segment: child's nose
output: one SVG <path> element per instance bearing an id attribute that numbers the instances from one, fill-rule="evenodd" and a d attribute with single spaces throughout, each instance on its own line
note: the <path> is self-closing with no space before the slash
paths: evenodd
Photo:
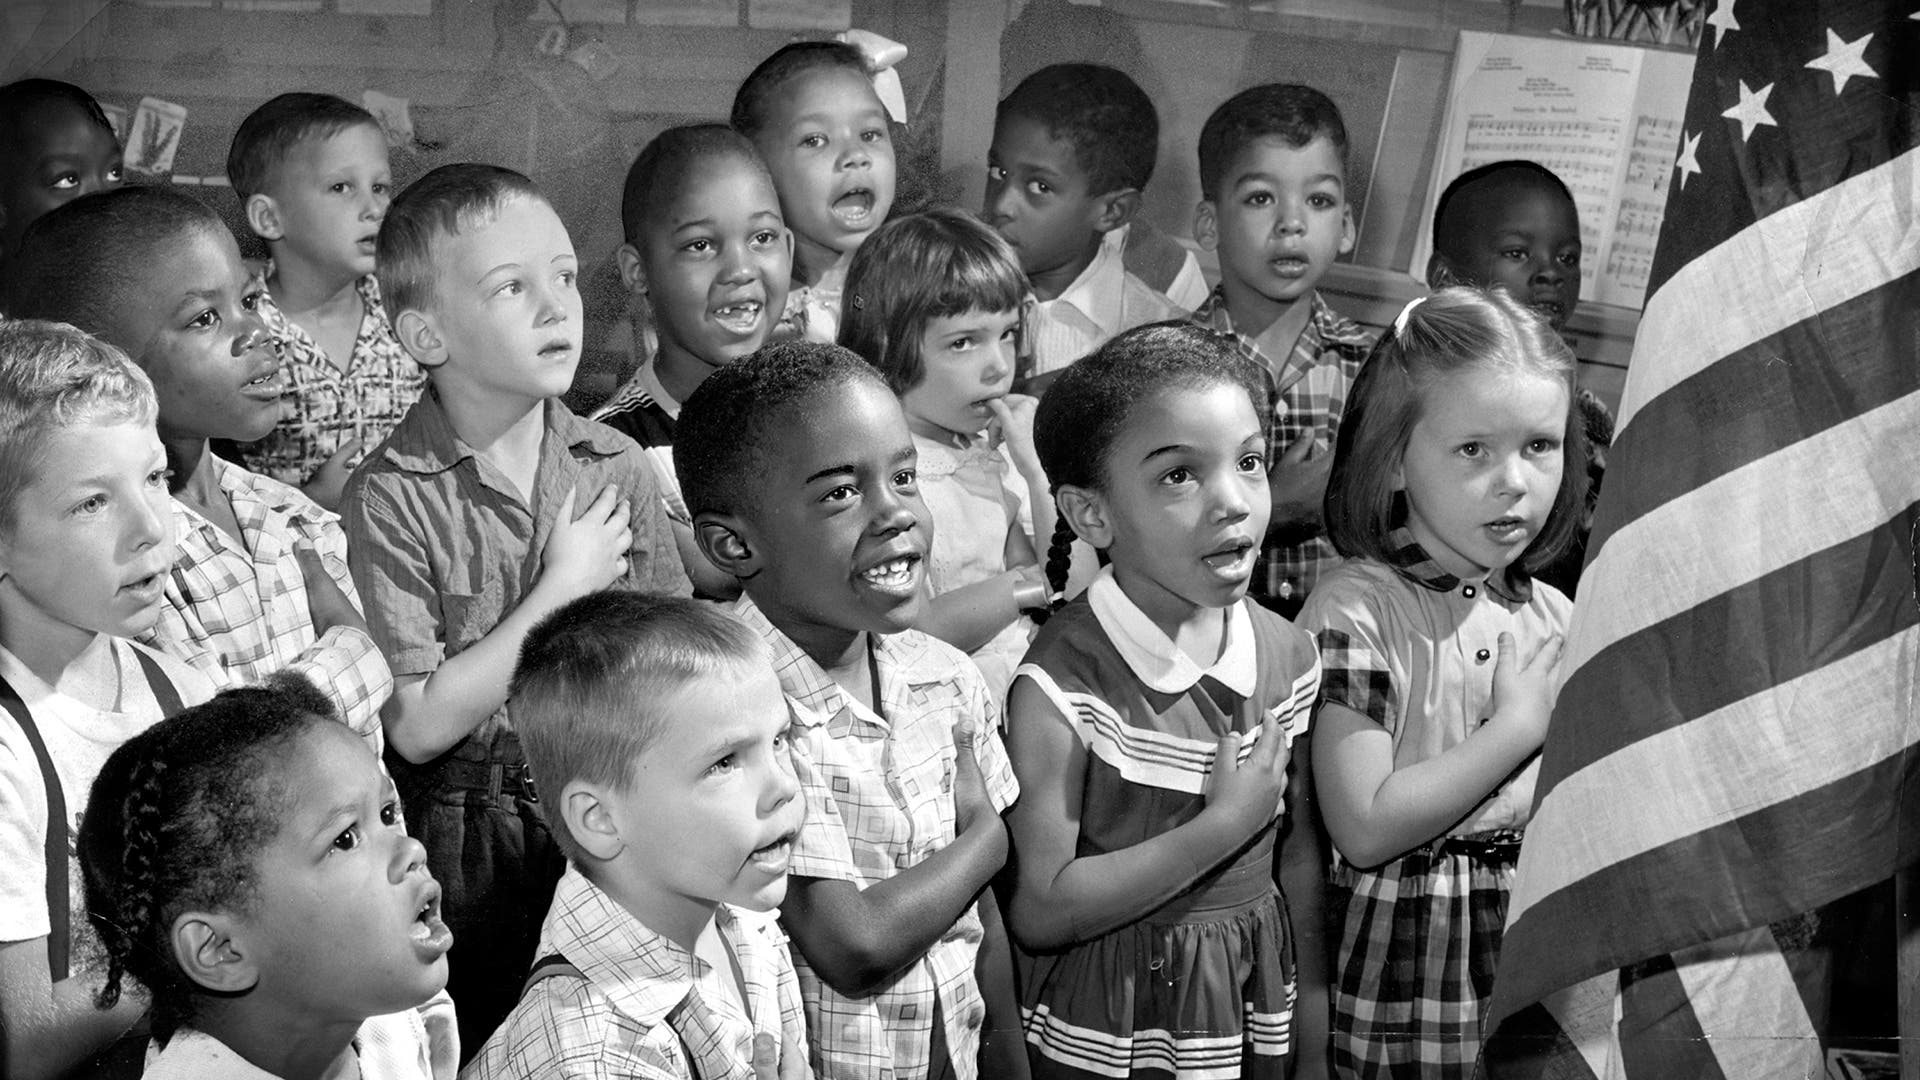
<path id="1" fill-rule="evenodd" d="M 169 540 L 171 518 L 171 499 L 160 493 L 161 498 L 132 500 L 126 504 L 129 508 L 129 517 L 127 523 L 127 543 L 130 550 L 143 550 Z"/>
<path id="2" fill-rule="evenodd" d="M 1220 479 L 1213 484 L 1213 511 L 1217 520 L 1232 521 L 1248 517 L 1251 507 L 1248 494 L 1238 476 Z"/>
<path id="3" fill-rule="evenodd" d="M 848 140 L 844 143 L 839 162 L 841 168 L 865 167 L 871 163 L 871 150 L 864 140 L 857 137 Z"/>
<path id="4" fill-rule="evenodd" d="M 767 816 L 779 810 L 799 795 L 800 787 L 789 758 L 786 753 L 778 755 L 765 788 L 765 793 L 762 802 L 762 815 Z"/>
<path id="5" fill-rule="evenodd" d="M 917 516 L 909 500 L 893 490 L 890 485 L 883 485 L 881 493 L 872 500 L 874 530 L 882 533 L 901 532 L 914 527 L 917 523 Z"/>
<path id="6" fill-rule="evenodd" d="M 397 836 L 389 869 L 390 880 L 397 883 L 403 880 L 416 868 L 425 869 L 427 865 L 425 849 L 421 842 L 402 830 Z"/>

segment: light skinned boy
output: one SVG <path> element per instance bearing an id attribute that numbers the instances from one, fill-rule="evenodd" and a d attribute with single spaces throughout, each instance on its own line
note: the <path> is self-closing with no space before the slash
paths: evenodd
<path id="1" fill-rule="evenodd" d="M 58 80 L 30 78 L 0 86 L 0 264 L 9 256 L 30 223 L 51 209 L 86 194 L 119 186 L 125 178 L 121 149 L 111 125 L 97 101 L 81 88 Z"/>
<path id="2" fill-rule="evenodd" d="M 264 293 L 243 263 L 230 231 L 205 204 L 168 186 L 142 185 L 89 195 L 55 209 L 36 222 L 22 239 L 7 305 L 22 315 L 67 321 L 124 348 L 151 378 L 159 394 L 158 431 L 167 451 L 178 554 L 166 581 L 162 617 L 142 639 L 188 662 L 220 688 L 258 683 L 277 670 L 294 669 L 327 694 L 346 723 L 378 750 L 382 742 L 378 715 L 392 689 L 392 675 L 367 630 L 348 569 L 345 536 L 337 518 L 295 489 L 215 456 L 209 441 L 253 439 L 271 428 L 278 413 L 280 362 L 258 314 Z"/>
<path id="3" fill-rule="evenodd" d="M 1187 311 L 1125 269 L 1123 231 L 1136 214 L 1157 158 L 1158 118 L 1150 98 L 1123 72 L 1098 64 L 1062 64 L 1045 68 L 1023 80 L 998 106 L 989 163 L 984 219 L 1010 241 L 1037 298 L 1026 327 L 1033 376 L 1044 376 L 1085 355 L 1115 334 L 1138 325 L 1178 317 Z"/>
<path id="4" fill-rule="evenodd" d="M 401 344 L 429 373 L 429 387 L 385 443 L 357 469 L 346 490 L 345 517 L 353 575 L 369 602 L 371 628 L 395 672 L 396 690 L 384 714 L 388 763 L 443 894 L 443 917 L 456 934 L 448 986 L 460 1009 L 461 1045 L 474 1053 L 510 1009 L 533 952 L 542 916 L 564 866 L 504 707 L 513 662 L 528 630 L 546 613 L 579 596 L 612 586 L 685 595 L 690 591 L 650 468 L 631 439 L 570 413 L 558 399 L 571 383 L 581 347 L 581 300 L 576 290 L 577 260 L 564 225 L 529 180 L 506 169 L 462 163 L 434 169 L 396 197 L 381 227 L 378 273 Z"/>
<path id="5" fill-rule="evenodd" d="M 78 863 L 68 853 L 94 779 L 112 750 L 174 709 L 209 698 L 214 688 L 187 666 L 129 641 L 152 626 L 164 602 L 161 591 L 174 546 L 165 452 L 154 430 L 155 388 L 120 350 L 70 327 L 36 320 L 0 321 L 0 678 L 13 696 L 0 713 L 0 880 L 0 979 L 1 1073 L 26 1080 L 55 1076 L 111 1050 L 142 1015 L 145 999 L 133 994 L 108 1011 L 94 1008 L 100 947 L 83 914 Z M 138 1063 L 139 1046 L 122 1047 Z"/>
<path id="6" fill-rule="evenodd" d="M 278 95 L 254 110 L 237 129 L 228 155 L 228 173 L 250 229 L 265 241 L 271 256 L 266 283 L 273 299 L 262 314 L 284 346 L 286 372 L 280 421 L 266 438 L 245 448 L 248 461 L 256 470 L 298 487 L 327 509 L 335 509 L 354 462 L 388 435 L 419 395 L 426 377 L 393 336 L 374 273 L 376 237 L 392 192 L 385 134 L 370 112 L 330 94 L 295 92 Z"/>
<path id="7" fill-rule="evenodd" d="M 682 402 L 714 368 L 755 352 L 765 341 L 783 312 L 791 271 L 793 238 L 784 224 L 772 179 L 750 141 L 722 124 L 671 127 L 645 146 L 628 171 L 621 204 L 626 240 L 616 256 L 635 316 L 634 341 L 646 341 L 649 328 L 656 346 L 631 377 L 592 417 L 639 442 L 657 469 L 683 560 L 701 595 L 732 599 L 738 586 L 700 556 L 672 464 L 675 422 Z"/>
<path id="8" fill-rule="evenodd" d="M 1567 185 L 1544 166 L 1523 159 L 1491 163 L 1469 171 L 1451 181 L 1437 202 L 1433 224 L 1433 249 L 1427 269 L 1427 282 L 1436 289 L 1453 284 L 1504 287 L 1517 299 L 1534 307 L 1558 330 L 1563 330 L 1580 299 L 1582 250 L 1577 206 Z"/>
<path id="9" fill-rule="evenodd" d="M 543 619 L 527 637 L 514 677 L 511 712 L 533 770 L 551 799 L 556 839 L 570 859 L 545 922 L 533 974 L 517 1006 L 467 1071 L 468 1080 L 550 1076 L 676 1078 L 807 1076 L 805 1023 L 798 982 L 773 912 L 786 893 L 788 855 L 805 813 L 787 744 L 790 716 L 764 642 L 718 607 L 692 600 L 609 590 L 574 601 Z"/>
<path id="10" fill-rule="evenodd" d="M 1016 1037 L 992 1066 L 979 1062 L 988 1003 L 1012 1033 L 1010 969 L 974 974 L 979 956 L 1007 958 L 1004 934 L 990 896 L 975 903 L 1006 859 L 1007 834 L 998 816 L 1019 791 L 997 733 L 1000 711 L 967 655 L 911 627 L 925 607 L 924 575 L 930 525 L 915 482 L 916 451 L 898 400 L 873 368 L 845 348 L 795 340 L 773 345 L 711 374 L 682 408 L 676 465 L 703 553 L 745 589 L 733 612 L 767 642 L 794 715 L 794 760 L 807 807 L 807 821 L 794 844 L 782 919 L 794 942 L 818 1075 L 856 1080 L 1025 1075 L 1025 1055 Z"/>
<path id="11" fill-rule="evenodd" d="M 1218 251 L 1221 279 L 1209 300 L 1192 314 L 1195 322 L 1232 335 L 1241 352 L 1266 370 L 1274 425 L 1267 449 L 1273 510 L 1251 594 L 1291 618 L 1320 574 L 1338 563 L 1338 555 L 1325 535 L 1320 514 L 1339 421 L 1349 391 L 1371 347 L 1371 335 L 1327 305 L 1316 286 L 1339 255 L 1352 249 L 1356 230 L 1346 193 L 1347 141 L 1339 110 L 1324 94 L 1302 85 L 1268 84 L 1240 92 L 1216 109 L 1203 127 L 1198 150 L 1202 199 L 1196 211 L 1195 236 L 1204 248 Z"/>

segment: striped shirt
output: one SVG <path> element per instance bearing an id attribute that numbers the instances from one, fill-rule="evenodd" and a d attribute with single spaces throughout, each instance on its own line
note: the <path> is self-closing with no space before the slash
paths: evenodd
<path id="1" fill-rule="evenodd" d="M 1267 454 L 1269 470 L 1295 441 L 1311 435 L 1314 457 L 1332 453 L 1348 394 L 1373 344 L 1373 334 L 1336 312 L 1315 291 L 1309 321 L 1286 358 L 1268 357 L 1253 338 L 1236 330 L 1222 290 L 1217 287 L 1208 301 L 1192 314 L 1193 322 L 1226 334 L 1244 357 L 1257 363 L 1267 374 L 1268 401 L 1272 422 Z M 1309 593 L 1320 576 L 1339 563 L 1339 554 L 1318 526 L 1313 534 L 1302 539 L 1280 527 L 1269 531 L 1251 590 L 1259 598 L 1299 602 Z"/>
<path id="2" fill-rule="evenodd" d="M 772 624 L 749 597 L 736 601 L 734 613 L 770 643 L 778 676 L 795 713 L 794 760 L 807 811 L 806 822 L 793 845 L 790 874 L 851 882 L 863 889 L 923 860 L 955 839 L 954 773 L 957 757 L 956 728 L 966 725 L 975 733 L 974 751 L 995 809 L 1004 811 L 1018 796 L 1018 786 L 999 736 L 999 709 L 978 670 L 964 653 L 918 631 L 868 636 L 878 670 L 883 717 L 851 698 L 818 664 Z M 932 1025 L 937 1000 L 956 1080 L 975 1080 L 984 1007 L 975 976 L 975 961 L 983 931 L 977 913 L 971 908 L 927 954 L 870 997 L 842 996 L 796 957 L 818 1074 L 836 1080 L 916 1080 L 929 1075 Z"/>
<path id="3" fill-rule="evenodd" d="M 807 1038 L 799 987 L 786 943 L 774 917 L 717 905 L 714 927 L 738 965 L 746 1012 L 728 993 L 704 993 L 701 986 L 717 974 L 706 961 L 653 931 L 572 866 L 560 880 L 543 927 L 537 956 L 562 955 L 582 977 L 559 975 L 535 981 L 462 1075 L 465 1080 L 560 1077 L 656 1080 L 752 1080 L 753 1041 L 758 1034 L 791 1040 L 805 1053 Z"/>
<path id="4" fill-rule="evenodd" d="M 294 553 L 299 543 L 312 545 L 335 583 L 356 608 L 365 611 L 348 570 L 346 537 L 338 518 L 293 487 L 214 457 L 209 463 L 220 492 L 227 498 L 246 540 L 244 544 L 177 499 L 172 503 L 178 556 L 165 585 L 166 602 L 158 622 L 141 640 L 188 662 L 221 689 L 259 683 L 274 671 L 289 670 L 305 676 L 332 700 L 341 718 L 378 751 L 382 743 L 379 713 L 394 687 L 388 665 L 366 630 L 338 625 L 316 635 L 304 575 Z"/>

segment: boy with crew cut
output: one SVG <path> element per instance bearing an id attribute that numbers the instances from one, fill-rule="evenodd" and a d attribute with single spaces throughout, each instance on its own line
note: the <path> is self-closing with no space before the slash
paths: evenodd
<path id="1" fill-rule="evenodd" d="M 369 625 L 395 673 L 395 691 L 384 714 L 389 766 L 405 803 L 409 828 L 427 847 L 430 869 L 443 886 L 443 918 L 455 931 L 448 990 L 458 1002 L 462 1045 L 472 1054 L 511 1008 L 564 860 L 554 843 L 505 708 L 513 660 L 534 622 L 571 599 L 612 586 L 686 595 L 690 591 L 650 468 L 631 439 L 570 413 L 558 398 L 570 385 L 581 350 L 581 300 L 576 288 L 577 260 L 564 225 L 529 179 L 500 167 L 462 163 L 433 170 L 396 197 L 381 227 L 378 270 L 400 342 L 428 372 L 428 388 L 391 435 L 353 474 L 344 503 L 350 563 L 370 612 Z"/>
<path id="2" fill-rule="evenodd" d="M 1561 332 L 1577 305 L 1581 286 L 1582 249 L 1577 204 L 1564 182 L 1549 169 L 1535 162 L 1517 159 L 1491 163 L 1463 173 L 1444 188 L 1435 208 L 1427 281 L 1435 289 L 1454 284 L 1505 288 L 1518 300 L 1533 307 Z"/>
<path id="3" fill-rule="evenodd" d="M 549 796 L 555 838 L 570 859 L 543 927 L 537 961 L 520 1001 L 466 1073 L 470 1080 L 548 1077 L 678 1079 L 807 1076 L 805 1023 L 795 971 L 773 912 L 786 893 L 788 855 L 805 813 L 787 744 L 790 715 L 764 641 L 715 606 L 687 599 L 608 591 L 576 600 L 543 619 L 527 637 L 514 675 L 511 712 L 531 765 Z"/>
<path id="4" fill-rule="evenodd" d="M 1024 1077 L 1025 1053 L 1018 1039 L 994 1040 L 983 1063 L 981 1031 L 992 1005 L 997 1027 L 1016 1033 L 1007 943 L 986 884 L 1005 862 L 1008 837 L 999 816 L 1019 792 L 999 737 L 999 708 L 967 655 L 911 627 L 925 607 L 924 576 L 930 526 L 915 481 L 916 451 L 898 400 L 872 367 L 843 347 L 799 341 L 773 345 L 712 373 L 684 404 L 679 423 L 676 467 L 703 553 L 745 589 L 733 613 L 766 640 L 794 715 L 793 754 L 808 817 L 793 845 L 783 921 L 794 942 L 817 1074 L 839 1080 Z"/>
<path id="5" fill-rule="evenodd" d="M 1270 84 L 1243 90 L 1218 107 L 1203 125 L 1198 152 L 1202 199 L 1196 211 L 1195 235 L 1204 248 L 1219 252 L 1221 283 L 1193 316 L 1194 322 L 1231 336 L 1242 353 L 1266 371 L 1274 427 L 1267 446 L 1273 513 L 1250 593 L 1288 618 L 1296 614 L 1319 576 L 1339 561 L 1322 523 L 1322 506 L 1338 427 L 1348 394 L 1372 345 L 1372 335 L 1330 308 L 1316 288 L 1338 255 L 1351 250 L 1356 232 L 1346 193 L 1348 141 L 1338 108 L 1322 92 L 1300 85 Z"/>
<path id="6" fill-rule="evenodd" d="M 1180 316 L 1189 310 L 1131 273 L 1124 264 L 1125 232 L 1137 212 L 1157 159 L 1159 123 L 1152 101 L 1127 75 L 1113 68 L 1095 64 L 1063 64 L 1046 67 L 1023 80 L 998 106 L 988 165 L 984 218 L 1014 247 L 1037 299 L 1026 325 L 1033 377 L 1059 370 L 1125 329 Z M 1196 260 L 1189 253 L 1170 290 L 1200 296 L 1204 285 Z"/>
<path id="7" fill-rule="evenodd" d="M 327 509 L 337 509 L 341 491 L 356 459 L 384 439 L 419 396 L 426 377 L 393 336 L 374 273 L 376 236 L 391 196 L 387 143 L 378 122 L 365 109 L 330 94 L 291 92 L 270 99 L 242 120 L 229 150 L 228 173 L 250 229 L 265 241 L 271 254 L 266 278 L 272 301 L 261 312 L 285 351 L 286 371 L 280 421 L 268 436 L 244 449 L 252 468 L 303 490 Z"/>

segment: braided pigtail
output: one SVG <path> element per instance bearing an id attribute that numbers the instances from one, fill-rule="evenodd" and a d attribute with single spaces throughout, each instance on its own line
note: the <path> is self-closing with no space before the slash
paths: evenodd
<path id="1" fill-rule="evenodd" d="M 1044 623 L 1051 613 L 1065 605 L 1065 594 L 1071 562 L 1071 550 L 1075 535 L 1064 516 L 1057 515 L 1047 552 L 1044 569 L 1051 599 L 1045 609 L 1030 613 L 1036 624 Z"/>
<path id="2" fill-rule="evenodd" d="M 105 982 L 96 993 L 96 1006 L 107 1010 L 119 1001 L 129 959 L 138 948 L 151 947 L 159 931 L 155 925 L 154 880 L 164 822 L 163 805 L 167 763 L 157 758 L 135 760 L 127 777 L 127 790 L 120 804 L 121 848 L 117 878 L 112 889 L 97 890 L 94 900 L 106 900 L 110 906 L 104 911 L 99 903 L 89 904 L 89 919 L 102 938 L 108 954 L 108 968 Z"/>

